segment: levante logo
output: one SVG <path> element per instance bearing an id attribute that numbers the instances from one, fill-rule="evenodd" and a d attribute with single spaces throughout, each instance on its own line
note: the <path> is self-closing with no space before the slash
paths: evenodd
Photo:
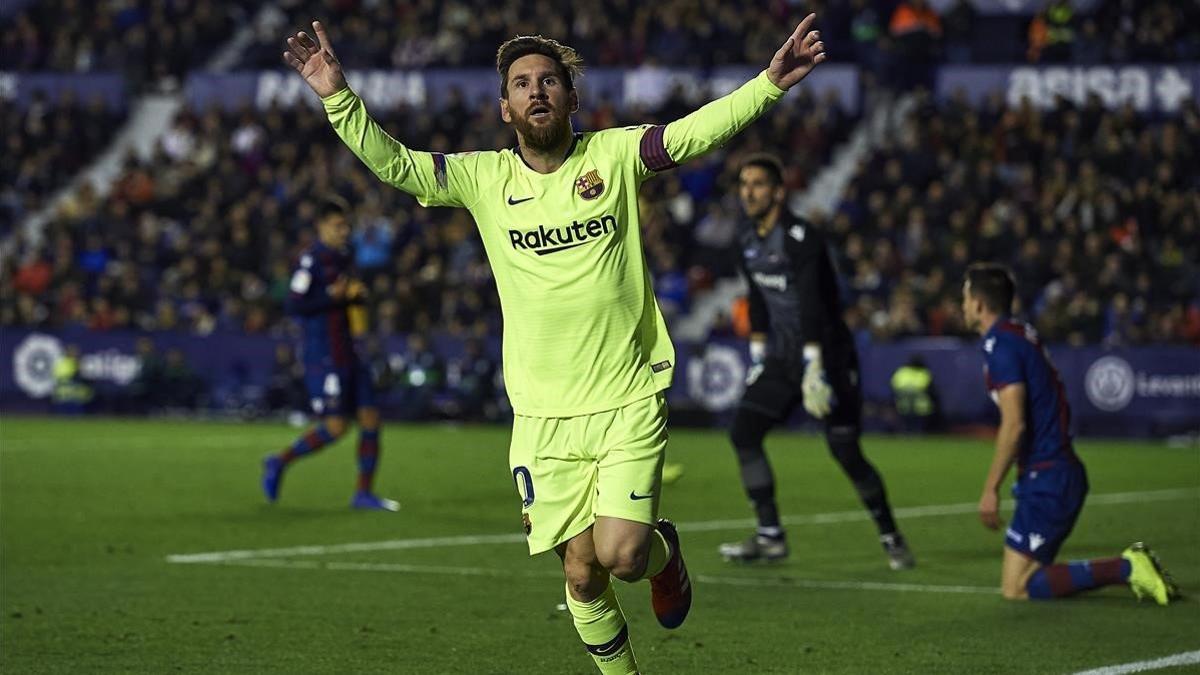
<path id="1" fill-rule="evenodd" d="M 614 216 L 606 214 L 583 222 L 576 220 L 571 225 L 555 226 L 540 225 L 535 229 L 526 231 L 512 230 L 508 231 L 513 248 L 533 251 L 538 255 L 544 255 L 580 246 L 600 238 L 616 230 L 617 222 Z"/>

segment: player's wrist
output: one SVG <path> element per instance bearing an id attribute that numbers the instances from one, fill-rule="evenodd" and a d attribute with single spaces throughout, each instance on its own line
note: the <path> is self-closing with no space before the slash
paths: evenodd
<path id="1" fill-rule="evenodd" d="M 781 96 L 788 90 L 781 85 L 781 77 L 775 74 L 768 68 L 763 70 L 759 75 L 759 79 L 763 81 L 769 86 L 768 93 L 777 96 Z"/>

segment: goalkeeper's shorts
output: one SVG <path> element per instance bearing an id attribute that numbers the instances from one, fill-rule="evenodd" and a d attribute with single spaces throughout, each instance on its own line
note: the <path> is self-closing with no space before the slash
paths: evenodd
<path id="1" fill-rule="evenodd" d="M 594 414 L 563 418 L 515 416 L 509 458 L 515 485 L 522 502 L 522 519 L 531 556 L 552 549 L 591 527 L 598 516 L 613 517 L 652 525 L 656 522 L 661 493 L 661 476 L 667 441 L 667 406 L 663 391 L 622 407 Z"/>

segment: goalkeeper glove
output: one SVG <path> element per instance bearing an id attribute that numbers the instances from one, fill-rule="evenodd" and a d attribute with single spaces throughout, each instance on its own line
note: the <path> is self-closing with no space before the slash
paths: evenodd
<path id="1" fill-rule="evenodd" d="M 762 373 L 766 352 L 766 346 L 765 341 L 759 340 L 751 340 L 749 344 L 749 349 L 751 365 L 747 372 L 746 379 L 746 386 L 752 385 Z"/>
<path id="2" fill-rule="evenodd" d="M 823 366 L 820 348 L 813 346 L 806 346 L 804 350 L 805 361 L 806 365 L 802 381 L 803 405 L 806 411 L 815 418 L 823 418 L 830 413 L 834 397 L 833 391 L 827 380 Z"/>

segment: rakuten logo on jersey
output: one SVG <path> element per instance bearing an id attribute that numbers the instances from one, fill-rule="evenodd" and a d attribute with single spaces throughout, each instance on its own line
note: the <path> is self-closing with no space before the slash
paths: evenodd
<path id="1" fill-rule="evenodd" d="M 586 244 L 603 237 L 617 229 L 617 222 L 614 216 L 604 215 L 584 222 L 576 220 L 571 225 L 557 226 L 549 226 L 539 225 L 536 229 L 524 231 L 512 230 L 508 231 L 513 248 L 534 251 L 538 256 L 565 250 Z"/>

